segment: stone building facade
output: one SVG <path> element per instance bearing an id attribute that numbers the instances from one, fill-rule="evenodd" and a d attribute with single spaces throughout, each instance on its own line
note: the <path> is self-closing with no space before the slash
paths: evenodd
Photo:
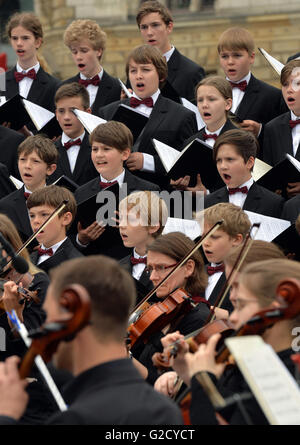
<path id="1" fill-rule="evenodd" d="M 219 66 L 216 45 L 220 34 L 230 26 L 241 26 L 246 28 L 253 34 L 257 47 L 262 47 L 268 52 L 279 60 L 284 63 L 288 56 L 300 51 L 300 0 L 289 0 L 288 11 L 287 4 L 279 0 L 218 0 L 207 2 L 203 0 L 192 0 L 185 2 L 171 2 L 167 0 L 162 0 L 166 5 L 175 4 L 180 5 L 174 8 L 174 30 L 172 34 L 172 42 L 181 52 L 204 67 L 208 73 L 221 73 Z M 74 67 L 68 49 L 63 46 L 63 31 L 72 20 L 80 18 L 94 18 L 106 32 L 108 37 L 107 46 L 102 62 L 104 67 L 111 74 L 124 80 L 124 61 L 129 51 L 135 46 L 142 44 L 134 17 L 141 1 L 135 0 L 34 0 L 35 10 L 42 20 L 45 32 L 45 43 L 43 49 L 43 54 L 54 74 L 64 79 L 74 74 Z M 256 59 L 253 71 L 258 78 L 278 86 L 278 76 L 257 51 Z M 178 7 L 183 4 L 188 5 L 182 9 Z"/>

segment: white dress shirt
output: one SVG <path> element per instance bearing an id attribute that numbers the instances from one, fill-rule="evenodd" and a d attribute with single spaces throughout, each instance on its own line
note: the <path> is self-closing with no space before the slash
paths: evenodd
<path id="1" fill-rule="evenodd" d="M 137 280 L 139 280 L 146 266 L 146 264 L 144 263 L 138 263 L 140 264 L 133 265 L 132 268 L 132 276 Z M 141 258 L 147 258 L 147 255 L 143 256 L 138 255 L 135 250 L 135 247 L 133 250 L 133 254 L 134 258 L 138 259 Z"/>
<path id="2" fill-rule="evenodd" d="M 232 112 L 235 113 L 238 107 L 244 96 L 245 92 L 241 90 L 238 88 L 232 88 L 233 101 L 231 109 Z M 249 72 L 245 77 L 239 80 L 239 82 L 233 82 L 235 83 L 239 83 L 245 80 L 247 83 L 248 86 L 251 76 L 251 72 Z M 228 80 L 229 82 L 229 78 L 225 78 Z"/>
<path id="3" fill-rule="evenodd" d="M 219 271 L 221 272 L 216 272 L 208 277 L 208 284 L 205 290 L 205 296 L 206 300 L 208 300 L 213 290 L 221 276 L 223 272 Z M 212 263 L 210 264 L 212 267 L 216 267 L 217 265 L 216 263 Z"/>
<path id="4" fill-rule="evenodd" d="M 97 86 L 91 84 L 86 87 L 90 97 L 90 106 L 91 108 L 94 102 L 98 91 L 99 85 Z M 80 78 L 84 80 L 88 80 L 90 78 L 86 77 L 83 73 L 80 73 Z M 103 75 L 103 68 L 102 68 L 98 75 L 101 82 Z"/>
<path id="5" fill-rule="evenodd" d="M 238 192 L 231 195 L 229 193 L 229 202 L 243 208 L 243 206 L 247 197 L 247 194 L 240 192 Z M 243 184 L 238 187 L 240 188 L 245 186 L 248 188 L 248 192 L 253 183 L 254 183 L 253 177 Z"/>
<path id="6" fill-rule="evenodd" d="M 292 130 L 293 149 L 293 155 L 295 158 L 300 142 L 300 125 L 296 125 Z M 297 117 L 291 110 L 291 120 L 296 120 L 300 119 L 300 117 Z"/>
<path id="7" fill-rule="evenodd" d="M 53 252 L 53 256 L 57 250 L 61 245 L 67 238 L 67 237 L 52 246 L 48 247 L 45 247 L 42 243 L 40 247 L 43 249 L 49 249 L 51 248 Z M 38 265 L 46 260 L 51 256 L 47 254 L 42 254 L 38 259 L 37 265 Z"/>
<path id="8" fill-rule="evenodd" d="M 71 171 L 73 174 L 75 167 L 80 148 L 80 145 L 74 145 L 67 150 L 67 154 L 70 166 Z M 70 139 L 63 131 L 62 135 L 61 140 L 62 145 L 72 140 L 75 140 L 79 138 Z M 85 135 L 84 131 L 79 137 L 82 144 L 83 139 Z"/>
<path id="9" fill-rule="evenodd" d="M 147 153 L 142 153 L 143 155 L 143 167 L 141 171 L 151 172 L 155 172 L 155 168 L 154 157 L 151 155 Z M 140 111 L 150 117 L 151 113 L 153 109 L 143 104 L 142 104 L 137 107 L 136 108 L 137 111 Z M 159 89 L 151 96 L 153 100 L 153 101 L 154 106 L 160 94 L 160 90 Z M 133 91 L 133 97 L 134 97 L 139 100 L 142 100 L 136 95 Z"/>
<path id="10" fill-rule="evenodd" d="M 33 79 L 32 79 L 28 77 L 24 77 L 18 84 L 19 88 L 19 93 L 23 98 L 27 99 L 30 89 L 32 85 Z M 16 71 L 19 72 L 24 73 L 24 74 L 28 72 L 32 69 L 34 69 L 36 73 L 37 73 L 40 67 L 39 61 L 36 65 L 25 70 L 24 71 L 18 63 L 16 65 Z"/>

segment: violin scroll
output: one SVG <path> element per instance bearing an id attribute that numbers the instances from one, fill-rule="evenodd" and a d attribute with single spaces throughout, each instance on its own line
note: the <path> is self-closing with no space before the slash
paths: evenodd
<path id="1" fill-rule="evenodd" d="M 60 306 L 67 310 L 61 317 L 56 320 L 52 320 L 46 323 L 38 329 L 30 333 L 30 337 L 33 338 L 31 345 L 24 357 L 20 366 L 19 372 L 22 379 L 27 377 L 30 373 L 35 357 L 39 354 L 46 362 L 50 360 L 52 356 L 56 351 L 60 341 L 69 341 L 73 339 L 75 334 L 89 324 L 91 311 L 90 298 L 86 290 L 80 284 L 73 284 L 64 289 L 60 297 Z"/>

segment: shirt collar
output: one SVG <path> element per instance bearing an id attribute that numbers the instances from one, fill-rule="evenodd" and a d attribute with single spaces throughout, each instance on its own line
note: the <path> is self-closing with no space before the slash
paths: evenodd
<path id="1" fill-rule="evenodd" d="M 28 72 L 32 69 L 34 69 L 36 73 L 37 73 L 40 67 L 40 63 L 39 62 L 35 65 L 25 70 L 20 66 L 18 62 L 17 61 L 16 68 L 17 72 L 27 73 Z"/>
<path id="2" fill-rule="evenodd" d="M 248 191 L 252 185 L 253 185 L 254 181 L 252 177 L 249 180 L 242 184 L 237 187 L 239 188 L 241 188 L 245 186 L 248 188 Z M 227 188 L 228 190 L 228 187 Z"/>
<path id="3" fill-rule="evenodd" d="M 225 124 L 223 125 L 217 130 L 213 132 L 211 132 L 208 130 L 206 126 L 205 125 L 205 130 L 206 134 L 215 134 L 219 136 L 219 135 Z"/>
<path id="4" fill-rule="evenodd" d="M 171 46 L 171 49 L 162 55 L 166 58 L 166 62 L 168 62 L 172 55 L 175 49 L 175 47 L 173 46 Z"/>
<path id="5" fill-rule="evenodd" d="M 110 182 L 111 182 L 117 181 L 121 188 L 124 182 L 125 173 L 125 169 L 123 169 L 122 173 L 118 176 L 117 177 L 110 180 L 105 179 L 105 178 L 100 175 L 100 181 L 105 183 Z"/>
<path id="6" fill-rule="evenodd" d="M 248 74 L 237 82 L 232 82 L 235 83 L 239 83 L 245 80 L 247 83 L 248 85 L 251 77 L 251 72 L 248 73 Z M 226 79 L 231 82 L 229 78 L 227 76 Z"/>
<path id="7" fill-rule="evenodd" d="M 300 119 L 300 117 L 297 117 L 291 110 L 291 120 L 296 120 Z"/>
<path id="8" fill-rule="evenodd" d="M 100 71 L 100 72 L 95 75 L 98 75 L 100 80 L 102 79 L 104 70 L 103 69 L 102 67 Z M 80 78 L 84 80 L 90 79 L 92 78 L 89 78 L 82 73 L 80 73 Z M 93 77 L 95 77 L 94 75 Z"/>
<path id="9" fill-rule="evenodd" d="M 79 139 L 77 137 L 73 139 L 72 139 L 63 132 L 61 137 L 61 141 L 62 145 L 67 142 L 71 140 L 74 140 Z M 85 130 L 79 137 L 81 141 L 82 142 L 84 138 L 85 134 Z"/>
<path id="10" fill-rule="evenodd" d="M 41 243 L 41 248 L 44 249 L 49 249 L 51 248 L 53 252 L 53 255 L 57 250 L 67 238 L 66 236 L 65 238 L 52 246 L 48 247 L 46 247 L 42 244 Z"/>
<path id="11" fill-rule="evenodd" d="M 141 256 L 138 254 L 137 253 L 134 247 L 133 252 L 134 259 L 135 258 L 137 259 L 142 258 L 147 258 L 147 254 L 143 256 Z"/>
<path id="12" fill-rule="evenodd" d="M 159 89 L 151 96 L 153 100 L 153 104 L 155 104 L 160 94 L 160 89 Z M 133 95 L 136 99 L 141 100 L 141 98 L 136 95 L 134 91 L 133 94 Z"/>

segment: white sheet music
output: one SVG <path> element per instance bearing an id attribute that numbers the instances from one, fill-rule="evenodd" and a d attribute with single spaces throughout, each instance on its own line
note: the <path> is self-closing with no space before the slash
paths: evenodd
<path id="1" fill-rule="evenodd" d="M 167 173 L 175 163 L 180 156 L 180 152 L 172 147 L 155 139 L 153 139 L 154 146 L 166 170 Z"/>
<path id="2" fill-rule="evenodd" d="M 35 126 L 38 131 L 42 129 L 54 116 L 55 118 L 55 114 L 44 108 L 34 103 L 29 101 L 26 99 L 22 99 L 25 107 L 31 119 Z"/>
<path id="3" fill-rule="evenodd" d="M 299 172 L 300 172 L 300 162 L 294 157 L 287 153 L 286 152 L 286 156 L 289 161 L 296 167 Z"/>
<path id="4" fill-rule="evenodd" d="M 6 97 L 4 96 L 0 96 L 0 106 L 2 106 L 6 101 Z"/>
<path id="5" fill-rule="evenodd" d="M 284 67 L 284 64 L 283 64 L 275 58 L 269 54 L 262 48 L 258 48 L 259 50 L 269 63 L 277 73 L 278 74 L 280 75 L 283 67 Z"/>
<path id="6" fill-rule="evenodd" d="M 9 177 L 10 179 L 13 183 L 17 189 L 19 189 L 24 185 L 23 182 L 11 175 Z"/>
<path id="7" fill-rule="evenodd" d="M 118 79 L 122 89 L 123 89 L 127 97 L 129 98 L 133 97 L 133 93 L 130 92 L 122 81 L 121 79 Z"/>
<path id="8" fill-rule="evenodd" d="M 257 158 L 256 157 L 252 174 L 254 181 L 257 181 L 265 174 L 270 170 L 272 169 L 272 166 Z"/>
<path id="9" fill-rule="evenodd" d="M 73 111 L 86 130 L 87 130 L 90 135 L 92 132 L 99 124 L 106 123 L 107 121 L 99 117 L 81 110 L 75 109 Z"/>
<path id="10" fill-rule="evenodd" d="M 254 212 L 249 211 L 245 211 L 249 218 L 252 224 L 257 223 L 261 223 L 259 228 L 255 237 L 256 240 L 261 240 L 265 241 L 270 242 L 274 239 L 290 226 L 292 222 L 281 219 L 258 214 Z"/>
<path id="11" fill-rule="evenodd" d="M 275 425 L 300 425 L 300 390 L 295 380 L 269 344 L 265 344 L 260 336 L 244 336 L 224 340 L 225 344 L 229 348 L 254 395 L 261 407 L 270 424 Z"/>
<path id="12" fill-rule="evenodd" d="M 166 234 L 172 232 L 179 232 L 183 233 L 187 236 L 193 240 L 198 237 L 200 236 L 201 232 L 200 227 L 197 220 L 191 220 L 176 218 L 170 218 L 170 216 L 167 220 L 165 227 L 162 234 Z"/>
<path id="13" fill-rule="evenodd" d="M 182 102 L 183 106 L 194 112 L 196 115 L 198 130 L 199 130 L 204 127 L 205 127 L 205 124 L 198 109 L 196 105 L 184 98 L 180 98 Z"/>

